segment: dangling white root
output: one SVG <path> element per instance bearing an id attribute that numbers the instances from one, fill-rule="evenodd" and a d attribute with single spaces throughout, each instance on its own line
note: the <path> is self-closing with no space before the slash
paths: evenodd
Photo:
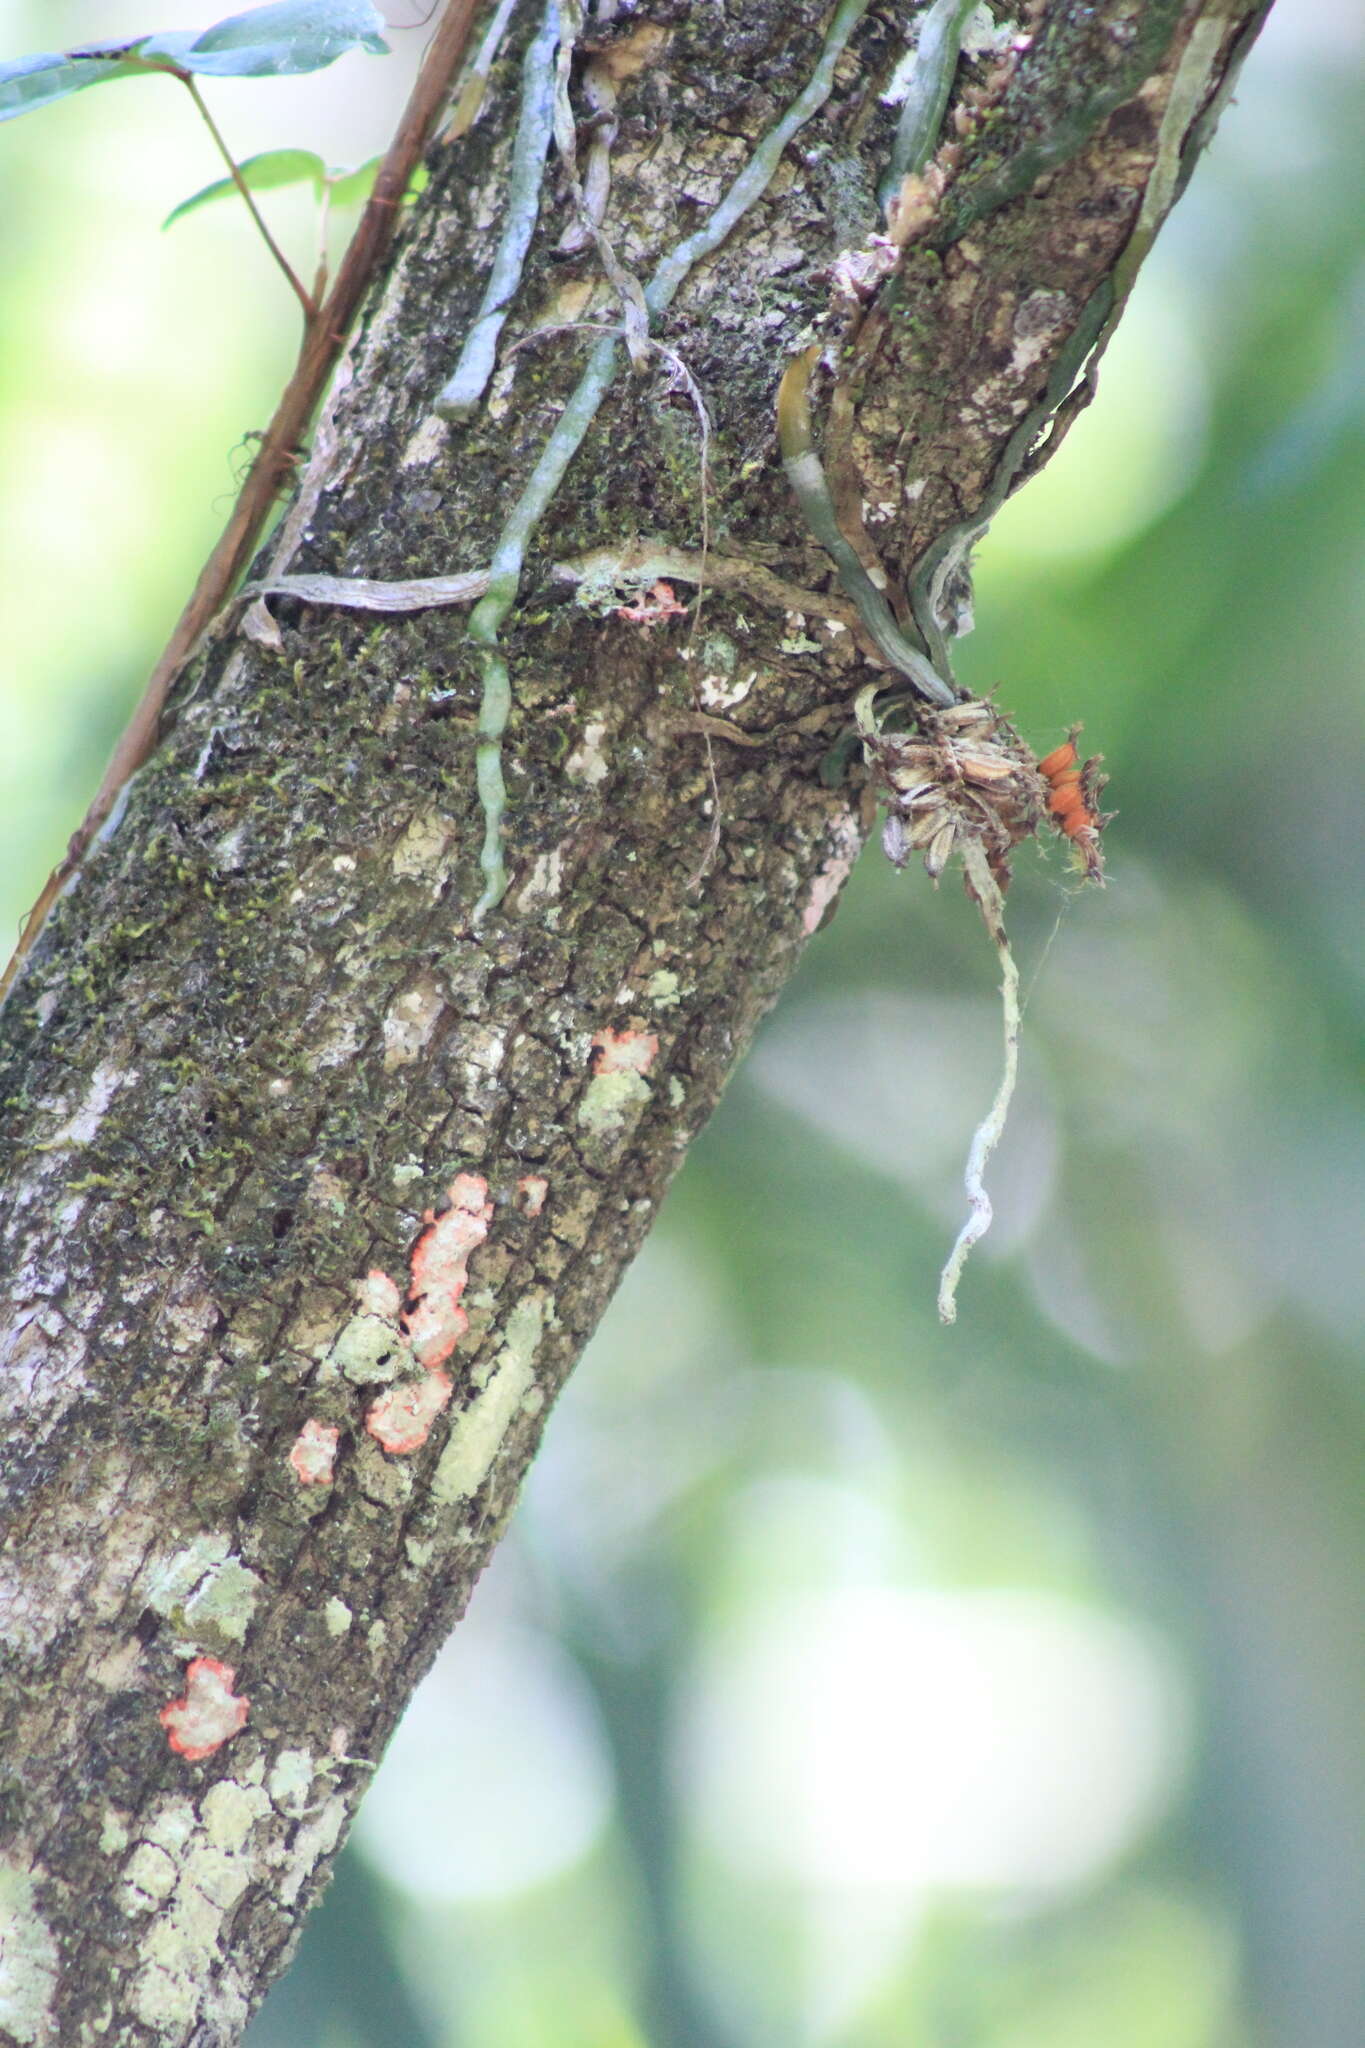
<path id="1" fill-rule="evenodd" d="M 964 1176 L 970 1211 L 941 1274 L 938 1296 L 938 1313 L 944 1325 L 955 1322 L 957 1286 L 969 1252 L 990 1226 L 994 1212 L 983 1182 L 985 1166 L 1002 1134 L 1016 1082 L 1021 1020 L 1018 971 L 1004 927 L 1002 895 L 979 842 L 968 837 L 962 845 L 962 859 L 985 922 L 1001 957 L 1004 1042 L 1004 1067 L 997 1092 L 988 1114 L 974 1134 Z"/>

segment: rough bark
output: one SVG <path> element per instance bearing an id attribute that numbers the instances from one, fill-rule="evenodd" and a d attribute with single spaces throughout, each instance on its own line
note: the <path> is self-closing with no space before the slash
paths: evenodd
<path id="1" fill-rule="evenodd" d="M 1263 9 L 1227 0 L 1038 7 L 1013 53 L 958 71 L 960 151 L 900 264 L 856 317 L 829 308 L 835 257 L 869 243 L 895 115 L 879 99 L 913 17 L 864 13 L 823 106 L 784 150 L 769 186 L 653 327 L 702 388 L 711 413 L 709 529 L 717 567 L 696 627 L 621 587 L 553 573 L 596 549 L 696 551 L 703 539 L 698 426 L 666 358 L 619 368 L 585 443 L 540 522 L 502 639 L 514 696 L 505 743 L 507 896 L 482 920 L 476 728 L 486 666 L 459 610 L 375 619 L 278 597 L 274 648 L 226 623 L 177 691 L 164 741 L 42 937 L 0 1020 L 5 1429 L 0 1607 L 0 2042 L 231 2043 L 288 1952 L 392 1727 L 498 1539 L 552 1401 L 740 1055 L 846 873 L 863 833 L 858 778 L 820 773 L 875 656 L 802 523 L 773 452 L 772 395 L 785 362 L 816 330 L 848 337 L 825 444 L 835 497 L 899 578 L 937 577 L 941 611 L 962 603 L 964 538 L 1019 476 L 1187 169 Z M 480 297 L 503 200 L 522 56 L 538 16 L 522 7 L 479 126 L 442 148 L 316 439 L 285 569 L 374 578 L 430 577 L 484 566 L 596 338 L 551 331 L 509 356 L 528 329 L 619 318 L 593 252 L 554 253 L 570 210 L 553 162 L 489 403 L 455 426 L 432 413 Z M 608 233 L 639 277 L 698 226 L 815 69 L 829 17 L 814 0 L 664 1 L 602 33 L 622 58 Z M 1204 71 L 1175 137 L 1163 117 L 1183 56 L 1202 35 Z"/>

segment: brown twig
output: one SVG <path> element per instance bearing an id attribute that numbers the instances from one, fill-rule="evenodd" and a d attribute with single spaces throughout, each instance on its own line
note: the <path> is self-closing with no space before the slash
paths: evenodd
<path id="1" fill-rule="evenodd" d="M 480 0 L 449 0 L 330 294 L 308 327 L 298 363 L 279 403 L 223 532 L 203 568 L 189 600 L 114 751 L 94 799 L 27 918 L 19 942 L 0 982 L 2 1001 L 45 920 L 129 779 L 153 751 L 168 690 L 202 633 L 229 596 L 254 551 L 281 486 L 293 470 L 294 454 L 392 237 L 401 201 L 449 94 Z"/>

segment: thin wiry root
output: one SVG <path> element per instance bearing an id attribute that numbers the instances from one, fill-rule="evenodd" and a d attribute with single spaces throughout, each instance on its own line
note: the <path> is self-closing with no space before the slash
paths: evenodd
<path id="1" fill-rule="evenodd" d="M 941 1274 L 938 1296 L 939 1318 L 946 1325 L 956 1321 L 956 1291 L 970 1249 L 988 1230 L 994 1212 L 983 1182 L 984 1169 L 1003 1131 L 1016 1081 L 1021 1019 L 1018 971 L 1003 924 L 1003 898 L 979 842 L 966 838 L 962 847 L 963 863 L 987 928 L 996 944 L 1001 960 L 1004 1055 L 1002 1076 L 990 1111 L 974 1133 L 964 1177 L 970 1211 Z"/>

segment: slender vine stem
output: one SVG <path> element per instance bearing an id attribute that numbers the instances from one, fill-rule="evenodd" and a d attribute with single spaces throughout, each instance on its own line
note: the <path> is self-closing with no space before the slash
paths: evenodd
<path id="1" fill-rule="evenodd" d="M 494 369 L 498 340 L 516 293 L 535 227 L 553 129 L 555 88 L 555 56 L 561 33 L 558 0 L 548 0 L 540 27 L 523 59 L 521 100 L 507 188 L 505 221 L 478 312 L 468 330 L 455 368 L 436 399 L 435 410 L 446 419 L 466 419 L 479 403 Z"/>
<path id="2" fill-rule="evenodd" d="M 304 286 L 273 236 L 191 73 L 174 66 L 171 73 L 185 85 L 225 164 L 264 242 L 301 304 L 306 321 L 310 326 L 318 316 L 318 304 Z"/>

